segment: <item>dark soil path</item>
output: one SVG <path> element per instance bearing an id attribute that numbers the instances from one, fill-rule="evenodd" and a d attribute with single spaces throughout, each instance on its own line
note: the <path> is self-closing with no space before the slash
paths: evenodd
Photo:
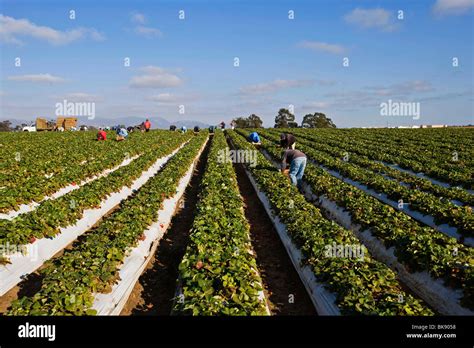
<path id="1" fill-rule="evenodd" d="M 193 223 L 195 210 L 198 199 L 199 187 L 206 165 L 210 145 L 212 141 L 211 137 L 195 167 L 191 180 L 185 191 L 178 209 L 175 214 L 167 231 L 160 241 L 154 256 L 150 261 L 145 271 L 136 283 L 127 303 L 121 313 L 121 315 L 170 315 L 177 284 L 176 281 L 178 277 L 178 267 L 184 255 L 189 238 L 189 233 Z"/>
<path id="2" fill-rule="evenodd" d="M 240 193 L 244 200 L 244 205 L 245 215 L 250 225 L 250 234 L 253 248 L 256 254 L 257 265 L 264 284 L 264 289 L 270 308 L 272 315 L 317 315 L 313 304 L 290 259 L 280 238 L 246 174 L 242 164 L 234 164 L 238 182 Z"/>

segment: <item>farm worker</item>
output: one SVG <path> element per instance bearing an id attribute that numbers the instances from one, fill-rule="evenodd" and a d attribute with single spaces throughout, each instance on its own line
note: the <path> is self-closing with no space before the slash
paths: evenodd
<path id="1" fill-rule="evenodd" d="M 291 149 L 287 147 L 283 155 L 281 168 L 281 172 L 284 174 L 288 173 L 286 168 L 288 162 L 290 165 L 289 174 L 288 174 L 293 185 L 297 186 L 300 190 L 302 187 L 302 180 L 307 160 L 306 155 L 302 152 L 298 150 L 294 149 L 294 142 Z"/>
<path id="2" fill-rule="evenodd" d="M 146 133 L 147 132 L 149 132 L 151 128 L 151 121 L 150 123 L 149 119 L 146 119 L 145 123 L 144 124 Z"/>
<path id="3" fill-rule="evenodd" d="M 169 127 L 170 131 L 175 131 L 176 130 L 176 126 L 174 125 L 170 125 L 170 129 Z"/>
<path id="4" fill-rule="evenodd" d="M 99 131 L 97 135 L 97 140 L 99 141 L 103 141 L 101 140 L 105 141 L 107 136 L 106 132 L 101 128 L 99 128 Z"/>
<path id="5" fill-rule="evenodd" d="M 215 127 L 213 126 L 209 126 L 209 129 L 208 127 L 210 134 L 211 134 L 215 133 L 214 132 Z"/>
<path id="6" fill-rule="evenodd" d="M 254 144 L 259 145 L 260 143 L 260 138 L 257 132 L 252 132 L 249 136 L 248 138 L 250 142 L 252 142 Z"/>
<path id="7" fill-rule="evenodd" d="M 117 136 L 116 140 L 118 141 L 122 141 L 126 139 L 128 137 L 128 133 L 125 127 L 119 127 L 117 130 Z"/>
<path id="8" fill-rule="evenodd" d="M 220 124 L 220 128 L 222 129 L 225 129 L 225 123 L 223 120 Z"/>
<path id="9" fill-rule="evenodd" d="M 186 133 L 187 129 L 186 126 L 182 126 L 181 128 L 181 132 L 183 133 Z"/>
<path id="10" fill-rule="evenodd" d="M 194 129 L 194 133 L 199 133 L 200 129 L 199 126 L 195 126 Z"/>
<path id="11" fill-rule="evenodd" d="M 280 136 L 280 143 L 281 147 L 285 148 L 289 148 L 294 149 L 295 147 L 296 138 L 291 134 L 283 133 Z"/>
<path id="12" fill-rule="evenodd" d="M 231 122 L 231 129 L 234 130 L 235 128 L 236 123 L 233 119 Z"/>

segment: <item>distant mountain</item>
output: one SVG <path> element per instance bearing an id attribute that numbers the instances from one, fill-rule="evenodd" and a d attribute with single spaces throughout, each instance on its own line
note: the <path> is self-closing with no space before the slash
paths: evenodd
<path id="1" fill-rule="evenodd" d="M 210 124 L 199 121 L 187 120 L 181 120 L 183 121 L 178 121 L 174 123 L 173 124 L 177 126 L 179 128 L 183 126 L 187 127 L 188 129 L 193 128 L 196 126 L 200 127 L 201 128 L 206 128 L 210 126 Z"/>

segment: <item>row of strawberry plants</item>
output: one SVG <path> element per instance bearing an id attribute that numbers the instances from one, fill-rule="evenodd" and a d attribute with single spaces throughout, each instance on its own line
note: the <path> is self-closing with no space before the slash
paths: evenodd
<path id="1" fill-rule="evenodd" d="M 474 145 L 472 138 L 472 129 L 466 128 L 449 128 L 445 129 L 424 129 L 418 130 L 410 129 L 406 130 L 402 129 L 369 129 L 353 129 L 348 131 L 352 134 L 355 134 L 362 139 L 377 141 L 387 141 L 398 146 L 405 145 L 419 149 L 429 149 L 433 148 L 436 152 L 449 154 L 455 151 L 459 151 L 464 152 L 464 150 L 470 151 Z M 463 160 L 469 160 L 472 164 L 472 159 L 467 157 Z"/>
<path id="2" fill-rule="evenodd" d="M 249 233 L 249 226 L 243 211 L 243 202 L 239 192 L 236 176 L 231 162 L 224 160 L 222 155 L 227 147 L 225 136 L 222 132 L 217 132 L 214 136 L 201 186 L 199 201 L 190 236 L 190 241 L 185 254 L 179 266 L 179 273 L 182 292 L 182 300 L 175 303 L 174 311 L 178 313 L 196 315 L 265 315 L 267 311 L 265 301 L 261 296 L 262 292 L 262 281 L 257 270 L 256 260 L 252 250 Z"/>
<path id="3" fill-rule="evenodd" d="M 72 183 L 78 183 L 85 179 L 92 177 L 118 165 L 125 159 L 123 155 L 125 153 L 130 157 L 143 153 L 148 147 L 162 143 L 165 138 L 164 134 L 140 134 L 136 136 L 131 135 L 127 141 L 121 143 L 113 141 L 99 142 L 95 141 L 93 135 L 89 133 L 87 138 L 80 137 L 74 138 L 75 142 L 72 146 L 60 142 L 54 146 L 50 144 L 43 151 L 51 151 L 52 146 L 60 149 L 60 153 L 50 153 L 51 158 L 33 157 L 28 154 L 29 148 L 23 149 L 17 148 L 19 152 L 12 150 L 7 158 L 7 163 L 3 169 L 4 179 L 0 185 L 2 187 L 0 201 L 0 213 L 18 209 L 21 204 L 29 203 L 33 201 L 38 202 L 47 196 Z M 34 143 L 32 138 L 30 146 L 42 147 L 46 145 Z"/>
<path id="4" fill-rule="evenodd" d="M 36 238 L 53 237 L 59 232 L 60 228 L 72 225 L 82 217 L 85 209 L 98 208 L 103 200 L 114 192 L 118 192 L 122 188 L 130 185 L 159 158 L 169 154 L 183 142 L 191 136 L 189 134 L 176 137 L 170 137 L 166 142 L 149 147 L 143 155 L 126 166 L 122 167 L 108 175 L 88 183 L 78 189 L 56 199 L 44 201 L 36 210 L 20 215 L 12 220 L 0 220 L 0 243 L 21 244 L 33 243 Z"/>
<path id="5" fill-rule="evenodd" d="M 37 169 L 42 166 L 44 162 L 48 162 L 60 167 L 64 167 L 68 164 L 64 161 L 64 148 L 68 147 L 71 150 L 70 161 L 73 162 L 77 160 L 82 161 L 88 157 L 78 158 L 83 155 L 83 144 L 94 135 L 84 132 L 72 133 L 38 133 L 34 134 L 16 133 L 8 133 L 2 132 L 0 135 L 0 157 L 2 160 L 0 167 L 0 185 L 4 186 L 9 184 L 6 179 L 12 174 L 16 174 L 16 162 L 25 161 L 31 165 L 22 167 L 23 177 L 28 177 L 34 174 Z"/>
<path id="6" fill-rule="evenodd" d="M 447 285 L 455 289 L 463 289 L 463 299 L 461 304 L 467 308 L 474 309 L 474 297 L 471 290 L 474 286 L 474 250 L 431 228 L 422 226 L 405 214 L 383 203 L 359 189 L 329 174 L 318 166 L 308 163 L 305 172 L 304 180 L 309 184 L 314 194 L 326 197 L 350 213 L 352 222 L 355 226 L 359 225 L 363 229 L 370 229 L 375 236 L 384 242 L 387 248 L 395 247 L 394 254 L 403 265 L 411 272 L 418 272 L 427 271 L 434 279 L 440 279 Z M 263 148 L 277 161 L 281 155 L 281 151 L 277 145 L 263 138 Z"/>
<path id="7" fill-rule="evenodd" d="M 81 133 L 70 134 L 46 133 L 36 136 L 30 136 L 25 138 L 18 134 L 18 139 L 10 139 L 3 135 L 0 138 L 1 145 L 0 150 L 1 157 L 5 160 L 2 164 L 0 186 L 5 187 L 16 186 L 17 183 L 24 183 L 31 179 L 43 177 L 51 171 L 56 169 L 57 173 L 66 170 L 69 166 L 84 163 L 94 154 L 99 154 L 95 146 L 91 146 L 94 135 L 90 133 L 86 134 L 81 132 Z M 113 143 L 102 143 L 101 146 L 109 149 L 113 149 Z"/>
<path id="8" fill-rule="evenodd" d="M 442 200 L 428 193 L 411 189 L 402 185 L 395 181 L 390 180 L 379 174 L 345 161 L 341 158 L 336 158 L 324 152 L 316 150 L 309 146 L 304 145 L 300 143 L 298 147 L 312 159 L 318 163 L 330 169 L 337 171 L 342 175 L 355 181 L 360 183 L 377 192 L 385 194 L 391 199 L 397 201 L 401 200 L 406 203 L 410 203 L 410 209 L 418 211 L 426 215 L 434 216 L 436 224 L 447 223 L 452 226 L 457 228 L 459 232 L 466 236 L 470 236 L 474 235 L 474 216 L 472 213 L 472 208 L 468 206 L 460 207 L 451 202 Z M 275 141 L 278 137 L 268 132 L 262 132 L 263 136 L 267 137 Z"/>
<path id="9" fill-rule="evenodd" d="M 51 261 L 40 272 L 43 277 L 41 288 L 31 297 L 23 297 L 13 302 L 7 314 L 12 315 L 93 315 L 97 313 L 92 308 L 95 293 L 106 293 L 110 291 L 113 284 L 119 280 L 119 270 L 124 259 L 128 254 L 143 238 L 144 230 L 159 219 L 157 213 L 161 208 L 164 201 L 176 194 L 176 187 L 195 159 L 208 135 L 204 134 L 195 137 L 167 162 L 164 169 L 151 178 L 131 197 L 123 201 L 118 210 L 108 216 L 86 234 L 82 240 L 61 256 Z"/>
<path id="10" fill-rule="evenodd" d="M 457 165 L 461 171 L 464 167 L 473 167 L 472 150 L 472 144 L 469 140 L 469 135 L 473 131 L 470 129 L 456 128 L 458 129 L 451 129 L 439 130 L 443 136 L 442 138 L 436 137 L 432 130 L 408 130 L 408 132 L 403 132 L 400 130 L 387 129 L 371 130 L 349 129 L 346 135 L 351 135 L 363 142 L 377 145 L 382 142 L 390 147 L 399 148 L 406 152 L 426 156 L 428 159 L 438 161 L 440 166 L 447 165 L 446 169 Z M 456 163 L 446 159 L 451 159 L 453 152 L 457 152 L 459 161 Z"/>
<path id="11" fill-rule="evenodd" d="M 301 129 L 296 131 L 306 134 L 318 134 L 327 139 L 331 139 L 343 143 L 349 143 L 355 146 L 373 151 L 380 150 L 380 143 L 384 144 L 386 155 L 398 161 L 402 159 L 406 160 L 411 159 L 420 166 L 429 169 L 436 168 L 452 172 L 461 179 L 467 179 L 467 177 L 474 167 L 473 157 L 474 153 L 470 145 L 464 143 L 452 146 L 452 150 L 440 150 L 437 142 L 432 141 L 425 144 L 413 145 L 406 141 L 404 137 L 399 137 L 397 131 L 384 134 L 379 134 L 376 132 L 370 132 L 368 137 L 362 136 L 358 129 L 354 129 L 338 131 L 333 130 L 333 132 L 304 130 Z M 424 137 L 422 133 L 417 136 Z M 465 135 L 469 135 L 467 129 Z M 458 137 L 464 140 L 460 134 Z M 420 132 L 415 130 L 411 132 Z"/>
<path id="12" fill-rule="evenodd" d="M 333 140 L 327 137 L 322 138 L 312 133 L 304 132 L 292 132 L 299 137 L 298 142 L 311 147 L 328 153 L 334 156 L 355 164 L 362 167 L 367 168 L 377 173 L 381 173 L 400 182 L 407 184 L 410 188 L 428 192 L 443 198 L 451 200 L 456 200 L 464 204 L 474 206 L 474 195 L 462 189 L 453 187 L 445 187 L 432 183 L 431 181 L 406 172 L 401 171 L 379 162 L 371 160 L 367 155 L 367 150 L 363 148 L 357 149 L 347 143 L 342 143 L 339 141 Z M 366 153 L 359 155 L 356 153 Z"/>
<path id="13" fill-rule="evenodd" d="M 336 304 L 343 314 L 392 315 L 432 315 L 433 313 L 424 303 L 403 290 L 396 278 L 396 274 L 384 264 L 373 259 L 368 252 L 364 253 L 363 260 L 349 257 L 331 257 L 325 253 L 328 245 L 359 245 L 359 241 L 352 232 L 324 218 L 319 209 L 307 201 L 298 191 L 262 154 L 257 152 L 257 166 L 249 166 L 248 169 L 257 182 L 260 189 L 266 194 L 275 213 L 286 226 L 288 234 L 304 255 L 304 262 L 312 268 L 317 280 L 323 284 L 329 290 L 336 295 Z M 241 136 L 232 131 L 228 131 L 233 142 L 238 148 L 250 151 L 255 151 L 254 147 Z M 400 295 L 404 298 L 404 302 L 399 302 Z M 244 130 L 241 135 L 248 135 Z M 291 198 L 291 205 L 287 202 Z"/>
<path id="14" fill-rule="evenodd" d="M 466 167 L 462 161 L 453 161 L 452 156 L 442 156 L 433 153 L 433 156 L 426 155 L 422 156 L 422 151 L 415 149 L 408 151 L 403 150 L 404 146 L 401 144 L 398 146 L 386 146 L 381 152 L 380 145 L 383 141 L 378 141 L 368 142 L 356 137 L 351 137 L 352 133 L 344 134 L 333 132 L 331 133 L 338 141 L 350 143 L 356 149 L 365 149 L 367 155 L 373 159 L 389 163 L 398 165 L 403 168 L 413 171 L 417 173 L 422 172 L 429 176 L 449 183 L 452 185 L 461 185 L 469 189 L 474 189 L 474 180 L 471 175 L 472 169 Z"/>

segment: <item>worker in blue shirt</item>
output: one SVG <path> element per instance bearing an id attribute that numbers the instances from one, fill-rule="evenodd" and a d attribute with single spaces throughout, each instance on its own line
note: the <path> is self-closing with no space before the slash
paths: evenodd
<path id="1" fill-rule="evenodd" d="M 117 141 L 121 141 L 125 140 L 128 136 L 128 132 L 124 126 L 122 127 L 117 127 L 117 135 L 116 139 Z"/>
<path id="2" fill-rule="evenodd" d="M 253 132 L 249 135 L 248 140 L 251 142 L 255 145 L 259 145 L 261 144 L 260 142 L 260 138 L 257 132 Z"/>

